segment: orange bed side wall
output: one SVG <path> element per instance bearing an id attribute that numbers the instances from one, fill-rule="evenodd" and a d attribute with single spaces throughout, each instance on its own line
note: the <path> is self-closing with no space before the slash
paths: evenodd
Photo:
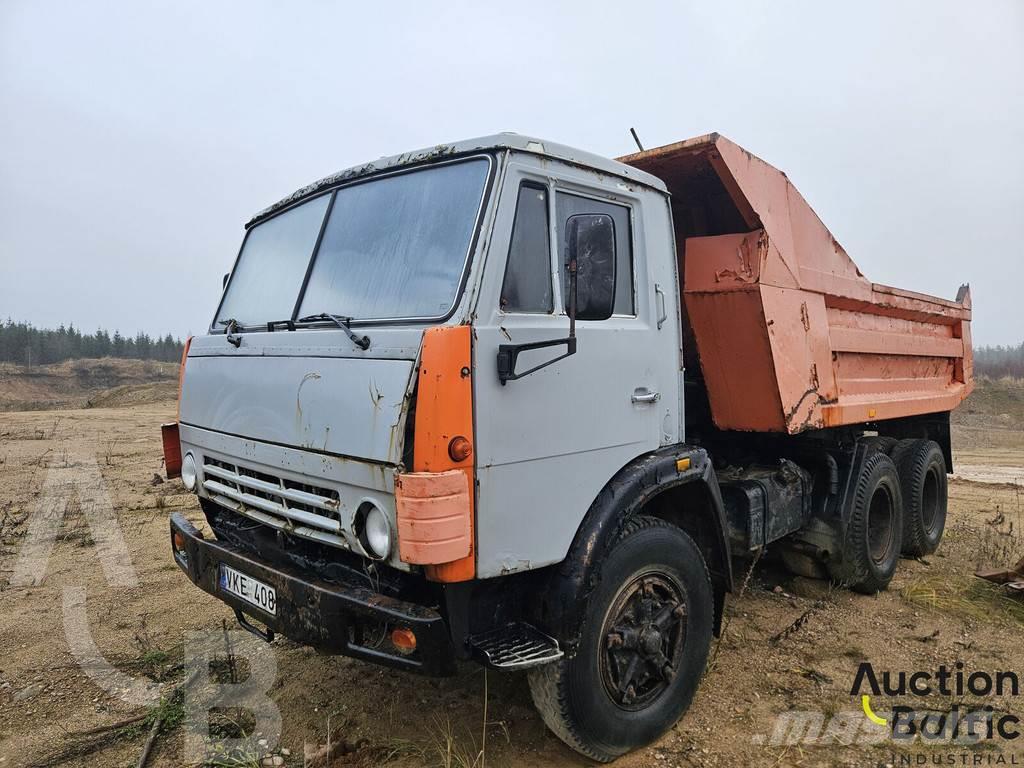
<path id="1" fill-rule="evenodd" d="M 694 338 L 714 420 L 721 429 L 797 433 L 806 430 L 953 410 L 970 392 L 974 382 L 970 340 L 971 295 L 964 287 L 955 302 L 872 283 L 863 274 L 783 173 L 719 135 L 713 134 L 620 158 L 663 179 L 673 196 L 673 212 L 689 213 L 689 234 L 682 242 L 684 317 Z"/>

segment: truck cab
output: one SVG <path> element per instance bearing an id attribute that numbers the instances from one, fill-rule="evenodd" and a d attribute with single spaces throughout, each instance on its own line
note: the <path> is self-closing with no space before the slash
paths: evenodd
<path id="1" fill-rule="evenodd" d="M 693 351 L 672 195 L 663 179 L 637 167 L 536 138 L 503 134 L 397 155 L 334 174 L 300 190 L 252 217 L 207 333 L 190 339 L 183 358 L 178 421 L 163 428 L 167 469 L 196 494 L 210 525 L 205 533 L 177 514 L 170 521 L 174 560 L 197 586 L 231 606 L 242 626 L 271 642 L 277 633 L 321 649 L 424 674 L 452 674 L 459 659 L 530 674 L 531 692 L 546 723 L 572 748 L 603 761 L 657 738 L 683 714 L 696 688 L 732 582 L 732 559 L 804 530 L 798 551 L 841 562 L 853 514 L 844 484 L 856 485 L 866 463 L 893 465 L 876 425 L 812 424 L 815 438 L 785 433 L 760 440 L 715 425 L 705 377 Z M 873 534 L 900 550 L 903 498 L 895 469 L 887 487 L 888 525 Z M 918 422 L 895 424 L 891 442 L 941 436 L 941 419 L 934 435 Z"/>

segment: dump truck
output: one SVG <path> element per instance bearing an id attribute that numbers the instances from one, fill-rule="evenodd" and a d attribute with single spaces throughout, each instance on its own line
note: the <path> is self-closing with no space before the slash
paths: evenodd
<path id="1" fill-rule="evenodd" d="M 178 421 L 163 426 L 166 469 L 196 495 L 208 524 L 199 528 L 177 513 L 169 520 L 173 558 L 196 586 L 230 606 L 241 626 L 270 642 L 278 635 L 333 653 L 426 675 L 450 675 L 463 660 L 500 670 L 525 670 L 535 704 L 546 725 L 573 750 L 605 762 L 658 738 L 682 716 L 693 698 L 738 571 L 765 552 L 805 575 L 822 576 L 863 594 L 886 589 L 901 558 L 934 552 L 943 534 L 951 457 L 949 414 L 972 390 L 971 299 L 965 286 L 952 301 L 870 282 L 782 172 L 714 133 L 613 160 L 537 138 L 504 133 L 397 155 L 347 169 L 303 188 L 251 218 L 207 333 L 191 338 L 182 359 Z"/>

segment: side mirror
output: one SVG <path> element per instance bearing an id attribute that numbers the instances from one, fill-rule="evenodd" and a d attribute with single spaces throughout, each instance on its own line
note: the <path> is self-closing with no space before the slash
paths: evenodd
<path id="1" fill-rule="evenodd" d="M 225 289 L 229 279 L 230 275 L 230 273 L 226 273 L 223 275 L 222 282 L 222 290 L 224 290 Z"/>
<path id="2" fill-rule="evenodd" d="M 612 217 L 606 214 L 578 214 L 569 217 L 566 223 L 565 265 L 569 276 L 567 301 L 570 317 L 581 320 L 606 320 L 613 314 L 615 294 L 616 264 L 615 226 Z"/>
<path id="3" fill-rule="evenodd" d="M 497 357 L 498 378 L 501 384 L 516 380 L 575 354 L 577 350 L 576 320 L 605 320 L 612 315 L 614 307 L 616 260 L 614 220 L 607 214 L 578 214 L 569 217 L 566 223 L 565 267 L 567 272 L 566 289 L 566 303 L 569 319 L 569 335 L 564 338 L 521 344 L 500 344 Z M 534 364 L 524 370 L 518 370 L 519 354 L 564 345 L 565 351 L 560 355 Z"/>

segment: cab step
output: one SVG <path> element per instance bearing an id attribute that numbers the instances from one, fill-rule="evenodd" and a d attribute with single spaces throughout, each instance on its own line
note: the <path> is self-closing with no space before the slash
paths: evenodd
<path id="1" fill-rule="evenodd" d="M 506 670 L 524 669 L 552 662 L 564 656 L 557 640 L 545 634 L 530 624 L 523 622 L 515 622 L 504 626 L 469 637 L 467 642 L 475 657 L 488 667 Z"/>

